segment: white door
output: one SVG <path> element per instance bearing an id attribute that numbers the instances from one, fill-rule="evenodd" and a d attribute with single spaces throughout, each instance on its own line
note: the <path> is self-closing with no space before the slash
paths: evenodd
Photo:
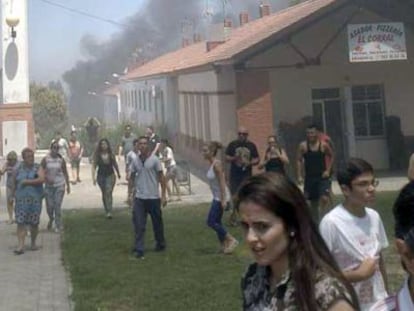
<path id="1" fill-rule="evenodd" d="M 27 121 L 5 121 L 2 123 L 3 143 L 3 156 L 7 156 L 7 153 L 13 150 L 19 155 L 21 153 L 22 149 L 28 146 Z"/>

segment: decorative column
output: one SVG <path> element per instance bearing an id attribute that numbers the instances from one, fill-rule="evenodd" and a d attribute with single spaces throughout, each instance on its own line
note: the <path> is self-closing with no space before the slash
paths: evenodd
<path id="1" fill-rule="evenodd" d="M 0 105 L 0 133 L 1 139 L 0 148 L 0 152 L 4 157 L 9 151 L 14 150 L 19 154 L 24 147 L 35 148 L 34 129 L 32 106 L 30 103 L 28 53 L 28 25 L 27 0 L 2 0 L 2 68 L 2 101 Z"/>

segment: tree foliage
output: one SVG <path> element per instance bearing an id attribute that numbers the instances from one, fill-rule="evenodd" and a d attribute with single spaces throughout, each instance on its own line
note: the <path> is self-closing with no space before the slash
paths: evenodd
<path id="1" fill-rule="evenodd" d="M 33 83 L 30 87 L 30 95 L 33 106 L 33 113 L 35 128 L 35 130 L 40 138 L 38 143 L 40 148 L 47 148 L 56 131 L 64 133 L 68 125 L 68 113 L 67 106 L 65 102 L 65 96 L 62 88 L 56 87 L 48 87 Z M 49 86 L 56 86 L 60 83 L 54 83 Z"/>

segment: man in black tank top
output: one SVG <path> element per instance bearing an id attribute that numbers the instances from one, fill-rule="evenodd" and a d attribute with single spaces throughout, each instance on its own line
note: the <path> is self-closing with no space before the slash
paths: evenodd
<path id="1" fill-rule="evenodd" d="M 319 207 L 324 215 L 328 210 L 331 182 L 330 178 L 331 174 L 332 164 L 334 160 L 334 155 L 329 145 L 319 139 L 316 126 L 312 124 L 307 127 L 306 132 L 307 140 L 299 144 L 297 159 L 297 173 L 298 183 L 300 184 L 304 183 L 304 191 L 306 198 L 311 202 L 311 211 L 315 221 L 319 222 Z M 333 159 L 327 164 L 325 160 L 326 155 Z"/>

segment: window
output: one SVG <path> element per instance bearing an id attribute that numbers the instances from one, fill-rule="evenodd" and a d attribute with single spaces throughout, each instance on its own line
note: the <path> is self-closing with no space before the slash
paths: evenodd
<path id="1" fill-rule="evenodd" d="M 340 99 L 340 88 L 321 88 L 319 89 L 312 89 L 312 101 L 313 115 L 313 119 L 316 125 L 320 126 L 324 132 L 328 132 L 327 124 L 328 124 L 330 120 L 327 120 L 333 115 L 328 113 L 331 111 L 332 113 L 332 109 L 329 111 L 330 104 L 334 103 L 338 103 Z M 336 104 L 333 111 L 334 114 L 340 113 L 340 111 L 335 111 L 336 107 Z"/>
<path id="2" fill-rule="evenodd" d="M 190 109 L 189 96 L 188 94 L 184 94 L 184 115 L 185 123 L 185 137 L 186 137 L 185 141 L 185 145 L 188 147 L 190 144 Z"/>
<path id="3" fill-rule="evenodd" d="M 152 93 L 150 90 L 148 93 L 148 111 L 151 112 L 152 112 L 152 99 L 153 101 Z"/>
<path id="4" fill-rule="evenodd" d="M 313 100 L 322 99 L 335 98 L 339 98 L 340 96 L 339 88 L 325 88 L 321 89 L 313 89 L 312 92 L 312 98 Z"/>
<path id="5" fill-rule="evenodd" d="M 139 94 L 139 110 L 142 110 L 142 92 L 140 89 Z"/>
<path id="6" fill-rule="evenodd" d="M 197 94 L 196 97 L 196 105 L 197 123 L 197 138 L 202 140 L 204 135 L 203 134 L 203 113 L 202 100 L 202 96 L 201 94 Z"/>
<path id="7" fill-rule="evenodd" d="M 143 91 L 143 109 L 145 112 L 147 108 L 146 107 L 146 91 Z"/>
<path id="8" fill-rule="evenodd" d="M 313 119 L 315 123 L 321 126 L 322 126 L 324 132 L 326 132 L 326 129 L 324 123 L 325 123 L 324 120 L 325 120 L 323 108 L 323 102 L 313 102 Z"/>
<path id="9" fill-rule="evenodd" d="M 204 127 L 205 141 L 210 141 L 211 139 L 211 134 L 210 115 L 210 107 L 209 98 L 208 94 L 204 94 L 206 95 L 203 95 L 204 119 Z"/>
<path id="10" fill-rule="evenodd" d="M 165 109 L 164 96 L 164 92 L 161 90 L 159 94 L 161 110 L 161 123 L 164 124 L 165 122 Z"/>
<path id="11" fill-rule="evenodd" d="M 133 107 L 133 90 L 130 90 L 129 93 L 129 105 L 132 109 Z"/>
<path id="12" fill-rule="evenodd" d="M 191 94 L 190 97 L 190 120 L 191 128 L 190 126 L 191 131 L 191 135 L 190 136 L 195 138 L 196 136 L 196 123 L 195 125 L 196 120 L 195 103 L 195 95 Z"/>
<path id="13" fill-rule="evenodd" d="M 356 86 L 352 87 L 352 95 L 353 111 L 355 134 L 358 137 L 376 137 L 385 135 L 384 108 L 383 89 L 381 85 L 370 85 L 366 86 Z"/>
<path id="14" fill-rule="evenodd" d="M 184 94 L 184 110 L 185 128 L 185 134 L 188 135 L 189 135 L 190 130 L 189 127 L 189 106 L 188 99 L 189 95 L 188 94 Z"/>

